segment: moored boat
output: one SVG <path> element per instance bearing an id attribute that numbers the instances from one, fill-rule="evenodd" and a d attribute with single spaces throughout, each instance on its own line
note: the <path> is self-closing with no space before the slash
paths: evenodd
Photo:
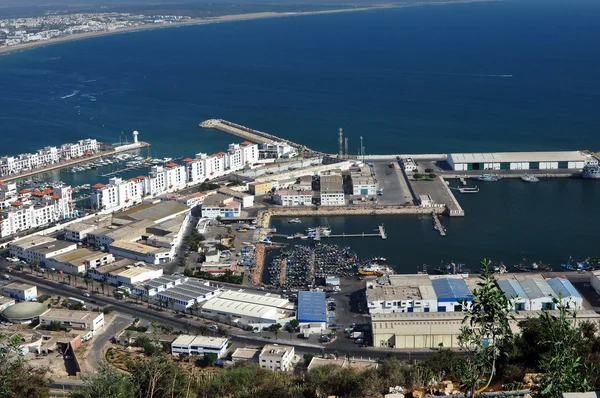
<path id="1" fill-rule="evenodd" d="M 463 267 L 464 265 L 459 263 L 459 264 L 453 263 L 455 262 L 451 262 L 445 265 L 443 263 L 438 267 L 433 269 L 435 273 L 445 275 L 450 275 L 459 274 L 464 272 Z"/>
<path id="2" fill-rule="evenodd" d="M 476 185 L 476 187 L 457 187 L 460 193 L 479 193 L 479 189 Z"/>
<path id="3" fill-rule="evenodd" d="M 565 264 L 561 264 L 560 266 L 564 269 L 570 271 L 584 271 L 590 269 L 590 265 L 587 261 L 579 262 L 572 262 L 572 257 L 570 256 L 567 263 Z"/>
<path id="4" fill-rule="evenodd" d="M 361 275 L 369 276 L 370 275 L 381 275 L 391 273 L 393 273 L 393 271 L 390 267 L 386 266 L 379 265 L 374 263 L 370 263 L 360 268 L 359 267 L 358 273 Z"/>
<path id="5" fill-rule="evenodd" d="M 521 180 L 525 182 L 538 182 L 539 180 L 538 178 L 532 175 L 525 174 L 525 175 L 521 177 Z"/>
<path id="6" fill-rule="evenodd" d="M 525 259 L 520 263 L 514 265 L 514 268 L 519 271 L 524 272 L 547 272 L 552 271 L 552 268 L 548 265 L 544 264 L 541 262 L 534 262 L 528 265 Z"/>
<path id="7" fill-rule="evenodd" d="M 500 180 L 501 179 L 499 175 L 495 174 L 484 174 L 477 176 L 473 177 L 473 179 L 486 182 L 495 182 Z"/>
<path id="8" fill-rule="evenodd" d="M 582 177 L 586 179 L 600 179 L 600 165 L 596 162 L 594 163 L 589 163 L 584 166 L 582 173 Z"/>
<path id="9" fill-rule="evenodd" d="M 292 219 L 291 219 L 287 222 L 290 223 L 301 223 L 302 221 L 298 218 L 294 218 Z"/>

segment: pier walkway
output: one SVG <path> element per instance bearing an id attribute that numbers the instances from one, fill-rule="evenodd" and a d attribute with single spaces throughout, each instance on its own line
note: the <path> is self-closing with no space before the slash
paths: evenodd
<path id="1" fill-rule="evenodd" d="M 434 225 L 434 229 L 435 229 L 439 232 L 441 236 L 446 236 L 446 231 L 441 222 L 438 216 L 435 212 L 432 212 L 432 216 Z"/>
<path id="2" fill-rule="evenodd" d="M 276 141 L 277 142 L 283 142 L 300 149 L 308 151 L 311 150 L 305 146 L 271 134 L 256 130 L 231 122 L 221 119 L 209 119 L 199 124 L 199 127 L 207 129 L 213 129 L 259 144 L 267 143 Z"/>

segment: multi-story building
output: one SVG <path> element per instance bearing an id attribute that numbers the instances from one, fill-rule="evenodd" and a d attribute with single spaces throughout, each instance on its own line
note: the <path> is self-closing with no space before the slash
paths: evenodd
<path id="1" fill-rule="evenodd" d="M 283 142 L 272 142 L 268 143 L 263 143 L 259 150 L 259 154 L 261 158 L 277 158 L 275 159 L 284 158 L 289 158 L 296 157 L 298 154 L 297 150 L 292 146 Z"/>
<path id="2" fill-rule="evenodd" d="M 371 196 L 376 195 L 377 191 L 377 185 L 374 179 L 369 170 L 366 172 L 362 171 L 360 172 L 355 172 L 351 173 L 351 177 L 353 190 L 353 195 Z"/>
<path id="3" fill-rule="evenodd" d="M 295 350 L 293 346 L 283 346 L 275 344 L 266 344 L 264 347 L 259 356 L 259 364 L 261 368 L 276 371 L 290 371 L 293 366 L 293 361 L 295 354 Z"/>
<path id="4" fill-rule="evenodd" d="M 77 274 L 84 273 L 89 270 L 111 263 L 115 261 L 113 254 L 99 251 L 95 251 L 85 248 L 80 248 L 64 254 L 58 255 L 54 257 L 46 259 L 45 264 L 46 268 L 53 268 L 57 271 L 61 271 L 68 274 Z"/>
<path id="5" fill-rule="evenodd" d="M 313 195 L 313 191 L 305 190 L 307 191 L 301 190 L 296 191 L 286 190 L 281 190 L 275 192 L 272 197 L 274 202 L 279 205 L 286 206 L 308 206 L 312 205 Z"/>
<path id="6" fill-rule="evenodd" d="M 345 199 L 343 187 L 343 180 L 341 175 L 324 175 L 320 177 L 320 197 L 322 206 L 345 206 Z"/>
<path id="7" fill-rule="evenodd" d="M 70 186 L 56 187 L 52 189 L 47 188 L 42 191 L 37 190 L 33 192 L 25 189 L 16 194 L 16 186 L 13 190 L 13 184 L 0 184 L 0 188 L 6 186 L 6 190 L 0 189 L 1 194 L 0 201 L 2 209 L 0 212 L 0 237 L 6 237 L 19 232 L 27 230 L 32 228 L 45 226 L 58 221 L 72 217 L 75 213 L 71 190 Z"/>
<path id="8" fill-rule="evenodd" d="M 71 143 L 63 144 L 60 149 L 61 157 L 67 160 L 73 158 L 77 158 L 81 157 L 85 155 L 91 155 L 98 151 L 99 148 L 96 140 L 88 138 L 89 139 L 80 140 L 76 143 Z"/>

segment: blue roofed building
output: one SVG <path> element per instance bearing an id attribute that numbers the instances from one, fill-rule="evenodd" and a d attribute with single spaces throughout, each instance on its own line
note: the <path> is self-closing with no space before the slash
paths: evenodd
<path id="1" fill-rule="evenodd" d="M 519 282 L 528 297 L 530 302 L 530 310 L 555 310 L 555 305 L 553 300 L 556 294 L 545 279 L 526 279 Z"/>
<path id="2" fill-rule="evenodd" d="M 505 297 L 513 302 L 515 311 L 529 311 L 531 308 L 530 301 L 526 293 L 517 280 L 509 279 L 504 279 L 497 282 L 499 289 L 503 292 Z"/>
<path id="3" fill-rule="evenodd" d="M 301 330 L 310 329 L 311 332 L 317 333 L 326 328 L 327 324 L 326 296 L 324 292 L 310 291 L 300 291 L 298 297 L 297 319 L 300 323 Z"/>
<path id="4" fill-rule="evenodd" d="M 554 291 L 558 299 L 564 304 L 568 304 L 570 309 L 581 309 L 583 304 L 583 298 L 569 280 L 565 278 L 555 277 L 557 278 L 548 279 L 547 282 Z"/>
<path id="5" fill-rule="evenodd" d="M 472 302 L 473 298 L 472 294 L 464 279 L 461 277 L 457 278 L 444 276 L 432 280 L 432 285 L 437 297 L 438 312 L 445 312 L 462 311 L 463 307 L 459 302 L 460 299 L 468 302 Z"/>

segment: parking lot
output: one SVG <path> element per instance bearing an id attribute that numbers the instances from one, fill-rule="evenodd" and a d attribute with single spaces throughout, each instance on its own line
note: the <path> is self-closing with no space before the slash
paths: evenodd
<path id="1" fill-rule="evenodd" d="M 377 196 L 378 205 L 403 205 L 407 203 L 413 204 L 413 198 L 407 183 L 397 161 L 391 157 L 390 160 L 373 162 L 373 168 L 374 176 L 377 181 L 377 189 L 383 189 L 383 196 Z M 395 167 L 391 168 L 389 163 L 393 163 Z"/>

